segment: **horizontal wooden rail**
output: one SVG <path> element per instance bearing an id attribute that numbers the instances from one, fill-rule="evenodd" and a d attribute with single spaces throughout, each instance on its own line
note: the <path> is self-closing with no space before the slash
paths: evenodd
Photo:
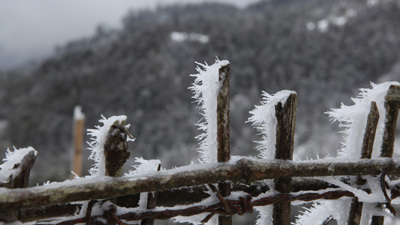
<path id="1" fill-rule="evenodd" d="M 365 159 L 356 161 L 342 162 L 329 162 L 321 160 L 317 161 L 297 162 L 280 160 L 268 161 L 263 160 L 243 159 L 234 162 L 213 164 L 206 164 L 186 166 L 175 169 L 157 172 L 136 176 L 115 178 L 111 177 L 95 177 L 83 178 L 77 181 L 68 181 L 36 187 L 20 189 L 8 189 L 4 188 L 0 189 L 0 211 L 6 211 L 25 208 L 39 207 L 49 205 L 96 199 L 102 199 L 143 192 L 157 191 L 176 188 L 228 181 L 248 184 L 257 180 L 270 179 L 287 176 L 294 177 L 331 176 L 356 175 L 378 175 L 382 173 L 382 169 L 385 168 L 387 174 L 396 175 L 400 175 L 400 161 L 387 158 L 381 159 Z"/>

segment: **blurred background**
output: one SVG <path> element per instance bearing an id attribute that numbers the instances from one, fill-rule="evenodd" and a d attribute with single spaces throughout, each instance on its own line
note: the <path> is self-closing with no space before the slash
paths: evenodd
<path id="1" fill-rule="evenodd" d="M 70 177 L 73 118 L 74 107 L 80 105 L 86 116 L 85 130 L 99 124 L 100 116 L 127 115 L 135 141 L 130 143 L 131 159 L 127 164 L 126 170 L 133 164 L 133 157 L 159 158 L 164 168 L 186 165 L 192 161 L 197 162 L 197 143 L 194 137 L 199 134 L 195 125 L 201 117 L 188 89 L 194 79 L 188 75 L 196 73 L 196 62 L 212 64 L 217 57 L 231 61 L 231 148 L 234 155 L 257 155 L 254 141 L 259 140 L 256 132 L 247 121 L 251 109 L 260 102 L 262 90 L 272 93 L 285 89 L 295 90 L 299 94 L 294 158 L 299 159 L 334 156 L 342 140 L 336 124 L 332 125 L 325 112 L 340 106 L 341 102 L 351 104 L 351 97 L 357 96 L 359 88 L 368 88 L 371 82 L 379 83 L 391 80 L 400 81 L 400 4 L 398 0 L 277 0 L 261 1 L 247 0 L 204 1 L 198 0 L 174 1 L 98 1 L 55 1 L 51 0 L 23 1 L 0 0 L 0 155 L 8 148 L 32 146 L 40 152 L 32 171 L 32 186 L 48 180 L 61 181 Z M 84 176 L 91 165 L 85 145 L 84 154 Z"/>

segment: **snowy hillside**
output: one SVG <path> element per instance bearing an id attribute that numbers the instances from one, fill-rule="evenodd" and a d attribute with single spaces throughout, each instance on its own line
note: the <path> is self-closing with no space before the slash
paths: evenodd
<path id="1" fill-rule="evenodd" d="M 3 151 L 14 144 L 17 148 L 32 145 L 40 154 L 32 175 L 37 180 L 57 179 L 62 180 L 69 175 L 69 151 L 71 147 L 72 112 L 76 105 L 81 105 L 87 119 L 86 127 L 94 127 L 100 115 L 110 116 L 124 114 L 135 127 L 131 133 L 137 140 L 130 145 L 132 158 L 139 155 L 148 158 L 160 158 L 164 167 L 184 165 L 197 158 L 191 153 L 198 147 L 194 138 L 199 134 L 194 125 L 199 119 L 196 108 L 192 106 L 191 91 L 187 89 L 193 81 L 195 61 L 212 63 L 216 56 L 229 59 L 231 66 L 231 87 L 232 155 L 246 155 L 256 145 L 253 138 L 256 132 L 246 121 L 253 106 L 259 103 L 262 90 L 272 93 L 282 90 L 295 90 L 299 97 L 296 130 L 296 155 L 313 157 L 318 150 L 320 155 L 333 154 L 341 147 L 336 125 L 331 125 L 325 111 L 339 107 L 341 102 L 348 103 L 359 87 L 368 87 L 370 82 L 382 83 L 387 79 L 400 80 L 400 75 L 395 73 L 400 61 L 400 46 L 400 7 L 398 1 L 384 1 L 372 6 L 365 1 L 335 1 L 311 0 L 279 4 L 275 1 L 253 5 L 246 9 L 239 9 L 229 5 L 217 4 L 160 7 L 156 11 L 130 12 L 123 20 L 123 30 L 100 30 L 92 37 L 76 41 L 59 48 L 57 54 L 32 68 L 0 74 L 0 121 L 7 126 L 4 131 L 0 131 Z M 42 165 L 59 169 L 49 171 Z M 326 29 L 322 21 L 330 23 Z"/>

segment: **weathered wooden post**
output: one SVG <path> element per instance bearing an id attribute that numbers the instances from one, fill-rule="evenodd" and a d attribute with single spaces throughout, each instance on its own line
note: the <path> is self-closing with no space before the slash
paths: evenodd
<path id="1" fill-rule="evenodd" d="M 385 98 L 385 107 L 386 111 L 385 120 L 383 139 L 380 156 L 383 157 L 392 158 L 394 150 L 394 145 L 396 129 L 398 114 L 399 114 L 400 100 L 400 86 L 391 85 L 389 89 Z M 384 216 L 373 216 L 372 218 L 371 225 L 384 225 Z"/>
<path id="2" fill-rule="evenodd" d="M 71 171 L 73 171 L 76 175 L 81 176 L 82 176 L 82 152 L 84 140 L 84 131 L 85 115 L 84 115 L 80 106 L 76 106 L 74 110 L 73 123 L 73 150 L 72 148 L 73 153 L 71 165 Z M 72 179 L 74 175 L 72 173 L 71 177 Z"/>
<path id="3" fill-rule="evenodd" d="M 365 130 L 361 153 L 361 158 L 366 159 L 371 159 L 374 143 L 376 131 L 380 116 L 376 102 L 371 102 L 370 111 L 367 118 L 367 122 Z M 349 213 L 348 221 L 348 225 L 360 225 L 361 219 L 363 204 L 362 202 L 358 202 L 358 198 L 356 196 L 352 201 Z M 362 185 L 366 182 L 359 175 L 356 182 L 357 185 Z"/>
<path id="4" fill-rule="evenodd" d="M 157 204 L 157 192 L 149 192 L 147 198 L 147 209 L 152 209 L 156 208 Z M 146 218 L 141 221 L 141 225 L 153 225 L 155 220 L 151 218 Z M 160 163 L 156 171 L 160 171 L 161 167 L 161 165 Z"/>
<path id="5" fill-rule="evenodd" d="M 105 165 L 105 176 L 120 177 L 122 174 L 122 169 L 124 164 L 128 159 L 130 155 L 128 148 L 127 138 L 130 135 L 125 126 L 126 121 L 116 121 L 110 128 L 107 137 L 106 141 L 104 145 Z"/>
<path id="6" fill-rule="evenodd" d="M 293 93 L 288 96 L 287 101 L 283 105 L 279 102 L 275 107 L 275 114 L 277 119 L 276 136 L 276 150 L 275 159 L 292 160 L 293 158 L 294 141 L 295 127 L 296 116 L 297 100 L 297 95 Z M 277 203 L 273 205 L 273 225 L 290 225 L 291 205 L 291 201 L 282 201 L 284 202 Z M 276 190 L 282 193 L 290 193 L 292 190 L 292 184 L 291 186 L 292 178 L 290 177 L 280 177 L 274 179 L 274 185 Z"/>
<path id="7" fill-rule="evenodd" d="M 218 147 L 217 158 L 218 162 L 228 162 L 230 159 L 230 123 L 229 119 L 230 99 L 230 64 L 224 66 L 219 69 L 219 80 L 221 87 L 217 99 L 217 137 Z M 222 196 L 227 196 L 231 194 L 231 184 L 226 182 L 220 183 L 217 185 Z M 218 217 L 220 225 L 232 225 L 232 216 L 222 216 L 222 215 Z"/>
<path id="8" fill-rule="evenodd" d="M 10 164 L 10 162 L 6 162 L 4 163 L 2 169 L 7 171 L 4 171 L 4 173 L 7 174 L 7 180 L 0 181 L 0 187 L 11 188 L 23 188 L 27 187 L 29 183 L 30 171 L 35 161 L 37 155 L 37 151 L 30 147 L 28 148 L 13 151 L 22 151 L 16 155 L 10 157 L 19 157 L 16 159 L 9 160 L 13 162 L 20 161 L 16 164 Z M 0 221 L 7 223 L 14 222 L 18 220 L 20 211 L 12 211 L 2 210 L 0 213 Z M 8 163 L 10 165 L 4 165 Z M 16 152 L 12 154 L 17 154 Z"/>

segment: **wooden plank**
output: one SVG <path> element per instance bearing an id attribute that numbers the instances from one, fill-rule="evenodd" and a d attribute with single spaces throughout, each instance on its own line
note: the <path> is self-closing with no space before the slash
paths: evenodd
<path id="1" fill-rule="evenodd" d="M 218 162 L 228 162 L 231 156 L 230 153 L 230 114 L 229 116 L 230 108 L 230 64 L 224 66 L 219 69 L 219 80 L 221 87 L 217 99 L 217 137 L 218 147 L 217 158 Z M 218 185 L 219 192 L 225 197 L 231 195 L 231 184 L 226 182 L 219 182 Z M 232 225 L 232 216 L 218 216 L 219 225 Z"/>
<path id="2" fill-rule="evenodd" d="M 275 107 L 276 112 L 275 113 L 277 119 L 276 136 L 276 149 L 275 158 L 285 160 L 292 160 L 293 156 L 294 141 L 295 125 L 296 118 L 297 96 L 296 94 L 290 94 L 288 98 L 284 104 L 280 103 Z M 274 204 L 273 213 L 273 225 L 290 225 L 291 207 L 291 201 L 284 201 Z M 274 183 L 275 189 L 281 193 L 290 193 L 292 189 L 291 183 L 292 179 L 291 177 L 280 177 L 274 179 Z"/>
<path id="3" fill-rule="evenodd" d="M 160 191 L 170 189 L 186 187 L 228 181 L 249 184 L 258 180 L 273 179 L 277 177 L 303 177 L 326 176 L 341 176 L 346 175 L 350 176 L 365 175 L 380 175 L 382 168 L 387 168 L 387 175 L 400 175 L 400 160 L 386 159 L 364 159 L 356 161 L 342 162 L 313 161 L 311 162 L 295 162 L 287 160 L 280 160 L 268 161 L 248 159 L 241 159 L 237 161 L 220 164 L 203 164 L 196 167 L 192 165 L 169 170 L 162 171 L 146 174 L 146 176 L 117 177 L 113 177 L 98 179 L 97 177 L 89 178 L 85 178 L 85 181 L 78 184 L 71 181 L 66 181 L 52 185 L 32 187 L 21 189 L 0 189 L 0 209 L 7 209 L 11 210 L 25 208 L 39 207 L 50 205 L 59 204 L 96 199 L 103 199 L 144 192 Z"/>

